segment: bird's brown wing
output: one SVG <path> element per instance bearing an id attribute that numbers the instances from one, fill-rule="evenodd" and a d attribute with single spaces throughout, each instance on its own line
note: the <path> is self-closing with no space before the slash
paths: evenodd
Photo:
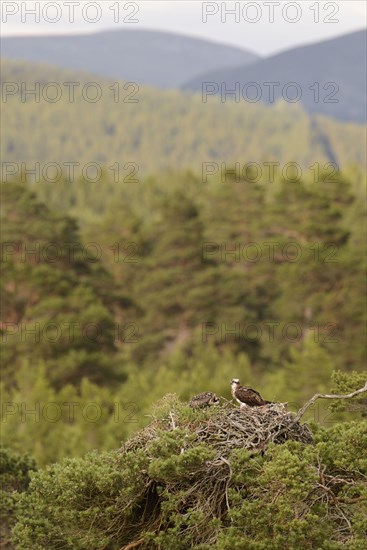
<path id="1" fill-rule="evenodd" d="M 263 406 L 269 402 L 265 401 L 257 391 L 250 388 L 241 387 L 237 389 L 236 394 L 240 401 L 244 402 L 249 406 Z"/>

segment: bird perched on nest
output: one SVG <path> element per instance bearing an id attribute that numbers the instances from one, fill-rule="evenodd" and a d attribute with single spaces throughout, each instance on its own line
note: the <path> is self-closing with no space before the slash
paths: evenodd
<path id="1" fill-rule="evenodd" d="M 189 406 L 192 408 L 203 408 L 205 407 L 219 404 L 219 399 L 214 393 L 210 392 L 203 392 L 193 397 L 190 401 Z"/>
<path id="2" fill-rule="evenodd" d="M 261 396 L 257 391 L 245 386 L 241 386 L 239 379 L 231 379 L 231 392 L 234 399 L 242 406 L 248 406 L 253 407 L 258 406 L 262 406 L 273 403 L 272 402 L 264 400 Z"/>

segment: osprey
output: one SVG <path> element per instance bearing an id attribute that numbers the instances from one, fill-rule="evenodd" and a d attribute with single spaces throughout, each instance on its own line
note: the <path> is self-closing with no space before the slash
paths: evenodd
<path id="1" fill-rule="evenodd" d="M 231 379 L 231 392 L 233 397 L 241 406 L 246 405 L 252 407 L 257 406 L 261 406 L 272 403 L 271 402 L 264 400 L 258 392 L 250 388 L 245 386 L 241 386 L 239 379 Z"/>
<path id="2" fill-rule="evenodd" d="M 192 408 L 202 408 L 213 405 L 217 405 L 219 403 L 219 399 L 214 393 L 210 392 L 204 392 L 202 393 L 197 395 L 193 397 L 190 401 L 189 406 Z"/>

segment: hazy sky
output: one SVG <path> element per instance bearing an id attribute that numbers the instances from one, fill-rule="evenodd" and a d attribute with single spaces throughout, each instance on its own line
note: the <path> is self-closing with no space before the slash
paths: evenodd
<path id="1" fill-rule="evenodd" d="M 367 4 L 366 0 L 327 1 L 303 0 L 296 2 L 285 0 L 271 1 L 217 2 L 203 2 L 199 0 L 167 0 L 157 1 L 151 0 L 131 2 L 105 0 L 97 2 L 87 0 L 69 1 L 53 1 L 26 2 L 1 0 L 1 32 L 3 36 L 92 32 L 107 29 L 152 29 L 176 32 L 242 47 L 263 55 L 267 55 L 295 46 L 318 41 L 361 29 L 366 27 L 366 8 Z M 229 15 L 228 10 L 237 10 L 236 14 Z M 36 10 L 37 16 L 26 10 Z M 74 19 L 70 16 L 74 9 Z"/>

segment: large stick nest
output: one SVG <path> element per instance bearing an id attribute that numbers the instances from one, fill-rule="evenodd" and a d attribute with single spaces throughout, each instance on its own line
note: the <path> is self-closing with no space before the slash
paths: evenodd
<path id="1" fill-rule="evenodd" d="M 298 441 L 304 443 L 312 443 L 312 433 L 306 424 L 302 425 L 294 420 L 294 415 L 286 411 L 286 406 L 280 403 L 267 405 L 262 407 L 252 407 L 240 408 L 229 405 L 221 408 L 217 415 L 202 423 L 197 430 L 198 439 L 221 451 L 221 456 L 226 456 L 235 448 L 244 448 L 248 450 L 265 451 L 268 444 L 272 442 L 277 443 L 282 443 L 288 440 Z"/>
<path id="2" fill-rule="evenodd" d="M 176 395 L 166 395 L 153 411 L 150 424 L 122 445 L 121 452 L 128 459 L 130 453 L 137 451 L 147 459 L 148 466 L 141 471 L 142 488 L 125 502 L 123 510 L 129 507 L 133 512 L 126 517 L 119 517 L 118 532 L 124 534 L 123 539 L 126 545 L 121 548 L 127 550 L 138 547 L 145 550 L 164 547 L 159 540 L 157 544 L 145 535 L 149 532 L 160 538 L 167 530 L 172 528 L 172 505 L 175 510 L 175 529 L 180 529 L 180 535 L 191 542 L 186 547 L 195 547 L 203 543 L 216 547 L 218 533 L 217 524 L 212 522 L 213 517 L 223 522 L 224 527 L 229 526 L 231 520 L 228 514 L 235 505 L 232 494 L 239 494 L 247 480 L 237 478 L 238 468 L 245 472 L 253 464 L 257 469 L 266 458 L 269 444 L 282 444 L 289 440 L 305 444 L 313 444 L 312 434 L 308 425 L 299 423 L 303 413 L 318 397 L 331 398 L 336 397 L 317 394 L 296 414 L 287 411 L 285 403 L 274 403 L 258 407 L 241 407 L 222 398 L 220 404 L 202 409 L 192 408 L 178 400 Z M 319 499 L 335 510 L 335 522 L 345 530 L 344 521 L 350 531 L 350 524 L 330 487 L 332 478 L 326 475 L 319 464 L 317 471 L 321 481 L 316 481 L 309 508 Z M 164 453 L 165 445 L 174 441 L 177 434 L 177 446 L 168 446 L 169 452 Z M 191 460 L 199 457 L 203 449 L 211 451 L 206 459 L 203 452 L 201 460 Z M 348 398 L 367 390 L 367 383 L 365 388 L 348 394 Z M 340 485 L 340 475 L 334 481 Z M 251 496 L 247 498 L 257 498 L 256 492 Z M 162 506 L 166 500 L 170 507 Z M 240 451 L 248 451 L 248 457 Z M 245 491 L 252 491 L 249 485 Z"/>
<path id="3" fill-rule="evenodd" d="M 151 454 L 151 444 L 160 438 L 163 432 L 172 432 L 179 430 L 187 432 L 190 438 L 182 448 L 177 450 L 179 456 L 185 456 L 187 449 L 193 445 L 202 444 L 215 452 L 212 458 L 188 471 L 179 478 L 160 480 L 153 480 L 144 472 L 145 489 L 135 500 L 138 510 L 149 508 L 155 511 L 146 518 L 138 515 L 135 519 L 134 532 L 130 532 L 125 524 L 130 536 L 138 539 L 133 543 L 127 538 L 130 543 L 125 548 L 132 548 L 131 544 L 144 548 L 156 548 L 156 545 L 145 545 L 142 535 L 146 530 L 157 533 L 167 527 L 160 514 L 161 500 L 157 490 L 158 485 L 171 495 L 178 494 L 178 511 L 184 519 L 189 510 L 200 512 L 203 519 L 194 526 L 184 528 L 186 534 L 192 531 L 191 535 L 198 543 L 203 541 L 214 546 L 216 539 L 216 531 L 209 528 L 207 518 L 223 518 L 230 509 L 229 489 L 232 485 L 231 452 L 237 449 L 246 449 L 253 455 L 264 453 L 270 443 L 280 444 L 290 439 L 307 444 L 312 443 L 312 435 L 308 426 L 295 420 L 295 415 L 286 411 L 286 404 L 270 404 L 262 407 L 242 408 L 222 399 L 220 405 L 201 409 L 190 409 L 187 404 L 180 403 L 175 395 L 167 395 L 159 403 L 149 426 L 139 432 L 122 446 L 121 452 L 125 454 L 143 449 L 150 463 L 156 459 Z"/>
<path id="4" fill-rule="evenodd" d="M 176 409 L 173 395 L 167 395 L 160 403 L 166 406 L 167 414 L 159 418 L 153 417 L 152 423 L 122 446 L 122 452 L 144 447 L 157 436 L 159 430 L 170 430 L 183 427 L 188 428 L 192 434 L 196 434 L 198 442 L 203 442 L 209 445 L 218 452 L 218 456 L 227 457 L 234 448 L 241 448 L 256 452 L 264 452 L 271 441 L 280 444 L 288 440 L 293 440 L 308 444 L 313 442 L 312 434 L 307 424 L 302 424 L 295 420 L 295 415 L 287 411 L 286 404 L 280 403 L 271 404 L 260 407 L 246 407 L 242 408 L 230 402 L 223 400 L 221 405 L 202 410 L 190 411 L 190 418 L 182 414 L 182 406 Z"/>

